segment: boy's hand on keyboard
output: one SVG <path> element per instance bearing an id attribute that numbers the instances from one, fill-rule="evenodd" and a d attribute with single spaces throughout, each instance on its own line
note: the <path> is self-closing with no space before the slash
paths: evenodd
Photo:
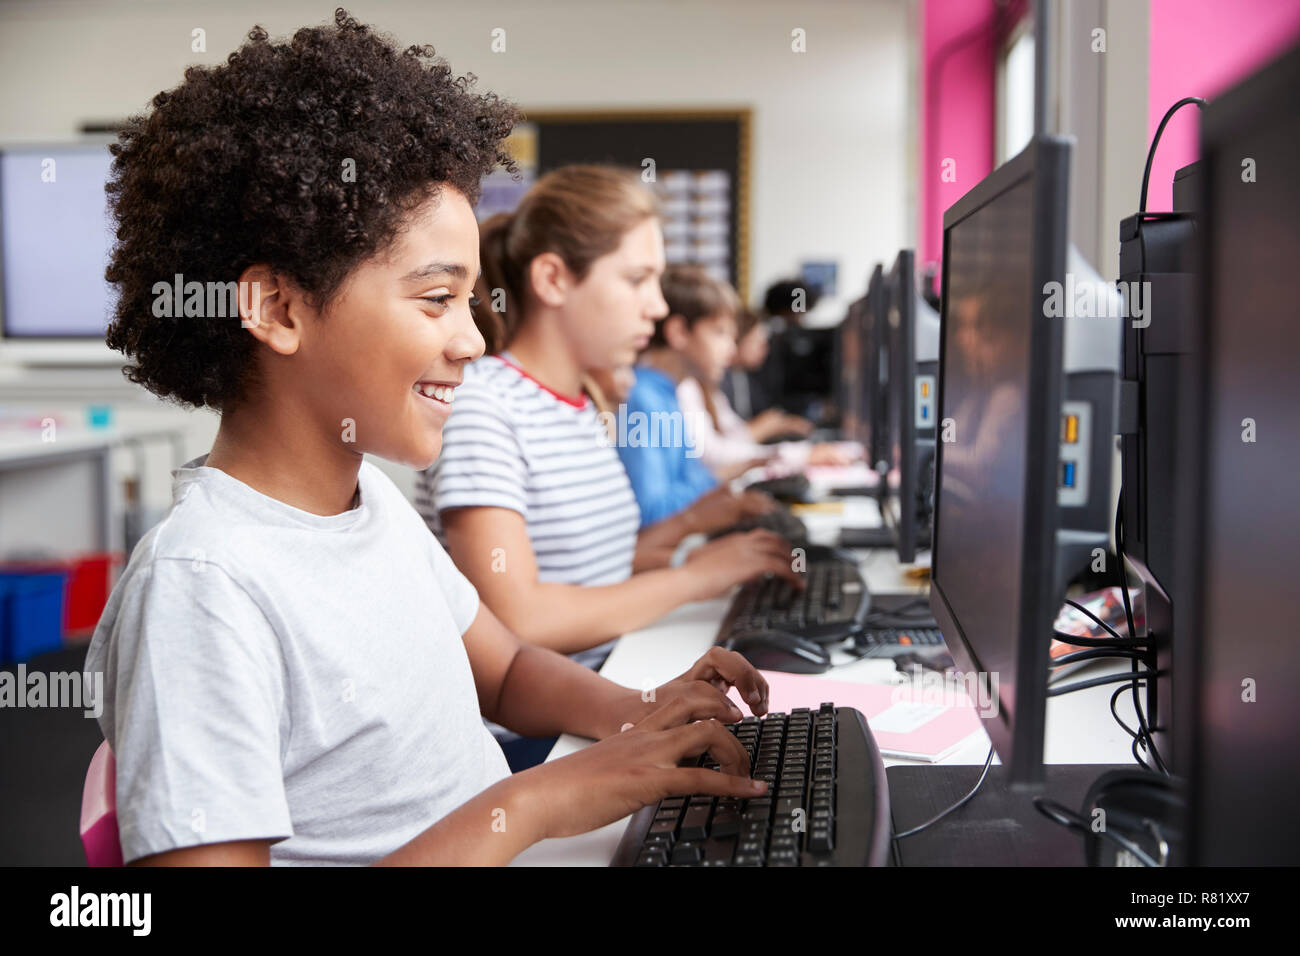
<path id="1" fill-rule="evenodd" d="M 747 659 L 735 652 L 716 646 L 707 651 L 687 672 L 655 689 L 650 693 L 629 691 L 630 702 L 626 709 L 619 708 L 613 733 L 639 725 L 650 714 L 660 711 L 668 715 L 676 715 L 678 724 L 703 719 L 714 719 L 727 723 L 739 722 L 745 715 L 726 694 L 734 686 L 753 714 L 761 716 L 767 713 L 768 686 L 766 681 Z"/>
<path id="2" fill-rule="evenodd" d="M 714 645 L 686 672 L 656 691 L 660 700 L 665 699 L 664 695 L 676 686 L 698 682 L 706 682 L 724 696 L 731 687 L 735 687 L 754 715 L 761 716 L 767 713 L 769 688 L 766 680 L 748 660 L 737 652 Z"/>
<path id="3" fill-rule="evenodd" d="M 773 574 L 785 578 L 797 587 L 803 587 L 802 577 L 794 569 L 794 547 L 784 538 L 768 530 L 756 530 L 748 532 L 728 535 L 705 544 L 691 552 L 683 566 L 688 572 L 694 600 L 705 600 L 720 596 L 735 585 L 765 574 Z"/>
<path id="4" fill-rule="evenodd" d="M 736 737 L 717 720 L 703 720 L 680 724 L 681 706 L 673 702 L 653 712 L 628 731 L 602 740 L 574 754 L 529 769 L 513 776 L 541 827 L 540 839 L 580 834 L 607 825 L 665 797 L 680 794 L 708 794 L 749 799 L 764 794 L 766 786 L 751 779 L 748 754 Z M 719 770 L 679 765 L 707 752 L 719 763 Z"/>

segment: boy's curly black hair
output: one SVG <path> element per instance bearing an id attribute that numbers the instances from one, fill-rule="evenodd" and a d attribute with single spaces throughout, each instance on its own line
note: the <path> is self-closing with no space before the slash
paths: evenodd
<path id="1" fill-rule="evenodd" d="M 301 28 L 289 42 L 271 42 L 263 29 L 255 26 L 244 45 L 217 67 L 190 66 L 181 85 L 154 97 L 151 111 L 130 119 L 111 150 L 115 157 L 107 189 L 117 222 L 117 241 L 105 276 L 121 292 L 106 342 L 135 360 L 123 373 L 159 396 L 192 406 L 232 408 L 253 384 L 255 339 L 234 319 L 154 316 L 153 287 L 182 273 L 185 282 L 233 282 L 250 265 L 263 262 L 297 282 L 319 306 L 330 298 L 355 266 L 393 242 L 407 213 L 444 184 L 477 201 L 481 176 L 498 166 L 516 171 L 502 144 L 521 114 L 495 95 L 473 93 L 474 75 L 457 76 L 429 45 L 400 49 L 339 8 L 332 27 Z M 344 175 L 349 159 L 356 175 Z"/>

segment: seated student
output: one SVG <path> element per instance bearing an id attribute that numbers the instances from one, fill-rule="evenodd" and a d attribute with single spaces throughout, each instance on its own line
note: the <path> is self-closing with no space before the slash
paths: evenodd
<path id="1" fill-rule="evenodd" d="M 834 420 L 837 413 L 833 406 L 834 363 L 836 330 L 832 328 L 806 328 L 803 323 L 805 315 L 815 307 L 820 297 L 819 291 L 794 278 L 775 282 L 764 294 L 764 309 L 771 326 L 769 354 L 757 374 L 763 384 L 763 391 L 777 407 L 818 423 Z"/>
<path id="2" fill-rule="evenodd" d="M 599 666 L 618 635 L 644 627 L 683 603 L 715 597 L 751 577 L 774 572 L 793 580 L 789 544 L 775 534 L 757 531 L 718 539 L 693 551 L 683 566 L 633 573 L 641 518 L 627 475 L 582 384 L 594 372 L 630 365 L 666 310 L 658 280 L 665 266 L 657 203 L 633 172 L 598 166 L 573 166 L 549 172 L 531 187 L 514 213 L 496 215 L 481 224 L 479 318 L 491 354 L 467 368 L 454 413 L 444 431 L 442 456 L 419 480 L 418 506 L 453 558 L 497 616 L 524 640 L 569 654 L 588 666 Z M 678 542 L 690 529 L 680 514 L 671 518 Z"/>
<path id="3" fill-rule="evenodd" d="M 797 442 L 763 445 L 754 439 L 744 421 L 735 413 L 720 389 L 720 383 L 736 352 L 736 311 L 739 303 L 733 289 L 694 267 L 684 267 L 668 277 L 681 287 L 679 306 L 660 325 L 655 338 L 640 359 L 642 366 L 654 369 L 676 382 L 676 396 L 694 452 L 719 480 L 728 481 L 756 465 L 773 462 L 785 471 L 797 471 L 808 465 L 847 465 L 851 458 L 834 445 Z"/>
<path id="4" fill-rule="evenodd" d="M 717 321 L 716 317 L 730 314 L 736 306 L 731 288 L 712 279 L 698 266 L 671 266 L 665 271 L 660 284 L 670 314 L 657 324 L 625 402 L 626 439 L 617 445 L 645 524 L 676 514 L 719 485 L 688 439 L 693 430 L 686 428 L 676 397 L 677 382 L 688 373 L 687 358 L 667 346 L 667 335 L 680 335 L 684 323 Z M 755 511 L 770 510 L 774 501 L 751 491 Z"/>
<path id="5" fill-rule="evenodd" d="M 741 309 L 737 315 L 737 347 L 735 357 L 722 382 L 722 392 L 738 415 L 745 420 L 750 434 L 756 441 L 767 442 L 778 436 L 787 434 L 806 436 L 814 430 L 814 423 L 800 416 L 789 414 L 773 406 L 766 394 L 765 385 L 757 373 L 763 366 L 769 353 L 769 335 L 767 323 L 750 309 Z"/>
<path id="6" fill-rule="evenodd" d="M 473 205 L 482 175 L 508 159 L 501 145 L 519 114 L 492 94 L 478 95 L 426 46 L 402 51 L 340 10 L 334 26 L 299 30 L 291 42 L 271 42 L 259 27 L 226 62 L 189 68 L 181 85 L 154 98 L 152 111 L 129 121 L 116 146 L 109 188 L 118 237 L 106 275 L 121 292 L 106 341 L 132 358 L 127 377 L 166 399 L 221 411 L 220 429 L 211 452 L 175 472 L 175 500 L 167 516 L 140 541 L 110 598 L 87 652 L 86 673 L 104 675 L 103 731 L 116 757 L 117 819 L 125 860 L 145 864 L 503 864 L 536 840 L 595 829 L 671 793 L 758 795 L 742 749 L 716 718 L 739 719 L 718 688 L 734 683 L 757 714 L 765 711 L 766 684 L 740 657 L 716 648 L 649 702 L 557 654 L 519 641 L 484 605 L 395 486 L 363 453 L 422 468 L 434 460 L 464 367 L 484 349 L 468 305 L 479 256 Z M 574 755 L 512 777 L 483 715 L 530 735 L 569 732 L 604 739 Z M 181 273 L 190 281 L 240 283 L 238 315 L 197 315 L 155 294 L 156 281 Z M 709 750 L 726 772 L 678 768 L 678 761 Z M 338 175 L 345 161 L 357 164 L 357 181 Z"/>

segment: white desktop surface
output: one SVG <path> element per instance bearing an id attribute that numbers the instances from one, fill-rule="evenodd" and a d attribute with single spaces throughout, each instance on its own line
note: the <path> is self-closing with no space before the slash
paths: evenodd
<path id="1" fill-rule="evenodd" d="M 731 597 L 682 606 L 653 625 L 621 637 L 599 672 L 620 685 L 639 690 L 657 686 L 680 675 L 711 647 Z M 1047 763 L 1100 764 L 1132 763 L 1131 740 L 1109 715 L 1109 700 L 1117 685 L 1111 683 L 1048 699 L 1044 758 Z M 580 836 L 542 841 L 520 854 L 511 864 L 523 866 L 608 866 L 629 821 L 625 819 Z M 923 591 L 926 585 L 905 576 L 892 550 L 855 551 L 871 593 L 882 594 Z M 880 524 L 874 503 L 867 499 L 844 499 L 843 510 L 801 514 L 815 543 L 832 543 L 840 525 L 868 526 Z M 821 677 L 828 680 L 891 684 L 897 671 L 890 660 L 862 660 L 835 667 Z M 942 764 L 983 764 L 991 744 L 982 732 L 943 760 Z M 589 745 L 592 741 L 571 735 L 561 736 L 546 761 L 556 760 Z M 1083 668 L 1063 679 L 1068 682 L 1126 669 L 1126 665 L 1112 662 Z M 1127 694 L 1120 711 L 1130 726 L 1135 724 Z M 922 763 L 885 757 L 885 766 Z M 849 661 L 849 655 L 834 652 L 833 662 Z"/>

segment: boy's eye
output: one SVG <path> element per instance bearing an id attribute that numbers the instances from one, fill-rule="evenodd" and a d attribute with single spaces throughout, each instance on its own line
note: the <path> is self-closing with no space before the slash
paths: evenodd
<path id="1" fill-rule="evenodd" d="M 453 296 L 447 295 L 421 297 L 423 301 L 430 302 L 445 308 Z"/>
<path id="2" fill-rule="evenodd" d="M 480 306 L 481 302 L 481 298 L 476 296 L 471 296 L 469 300 L 469 305 L 471 309 L 476 309 Z"/>

